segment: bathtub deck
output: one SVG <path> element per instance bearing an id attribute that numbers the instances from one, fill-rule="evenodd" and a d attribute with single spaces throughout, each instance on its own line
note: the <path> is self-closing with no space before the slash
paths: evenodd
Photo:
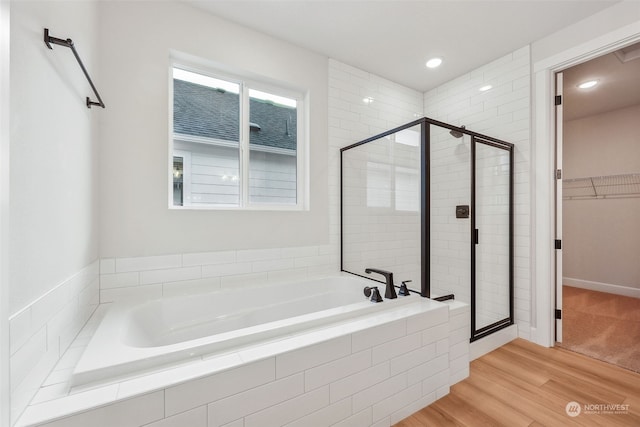
<path id="1" fill-rule="evenodd" d="M 278 425 L 315 422 L 323 417 L 342 417 L 348 423 L 365 418 L 372 424 L 391 425 L 448 393 L 450 385 L 468 376 L 468 306 L 458 303 L 452 311 L 446 305 L 416 298 L 417 303 L 305 333 L 225 354 L 207 357 L 157 372 L 71 392 L 65 378 L 69 377 L 75 360 L 79 357 L 101 315 L 100 309 L 78 337 L 18 422 L 18 426 L 45 425 L 56 426 L 101 425 L 139 426 L 158 421 L 167 425 L 220 426 L 240 420 L 242 425 Z M 244 403 L 235 405 L 235 395 L 242 397 Z M 298 412 L 293 408 L 304 408 L 310 412 Z M 246 405 L 247 399 L 257 406 Z"/>

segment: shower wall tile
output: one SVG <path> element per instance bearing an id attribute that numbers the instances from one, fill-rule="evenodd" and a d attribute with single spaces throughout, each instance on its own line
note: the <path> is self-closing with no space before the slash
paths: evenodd
<path id="1" fill-rule="evenodd" d="M 187 267 L 190 266 L 224 264 L 236 262 L 237 256 L 236 251 L 222 251 L 218 252 L 198 253 L 183 254 L 183 266 Z"/>
<path id="2" fill-rule="evenodd" d="M 180 267 L 182 264 L 182 255 L 178 254 L 179 255 L 168 255 L 143 257 L 121 258 L 116 258 L 115 261 L 116 273 L 151 270 L 159 269 Z"/>
<path id="3" fill-rule="evenodd" d="M 329 66 L 329 133 L 331 149 L 330 156 L 330 177 L 337 177 L 330 185 L 330 199 L 337 202 L 332 206 L 331 217 L 336 219 L 331 224 L 333 235 L 340 236 L 340 183 L 337 178 L 341 176 L 339 149 L 359 141 L 422 117 L 422 94 L 388 81 L 377 76 L 330 59 Z M 367 167 L 371 168 L 366 157 L 356 157 L 343 170 L 345 181 L 349 180 L 349 193 L 344 196 L 350 210 L 345 217 L 344 230 L 343 258 L 345 270 L 363 274 L 366 267 L 372 266 L 393 271 L 398 281 L 412 279 L 414 289 L 420 289 L 419 215 L 417 211 L 413 212 L 396 210 L 390 206 L 381 208 L 379 214 L 373 215 L 364 209 L 358 210 L 367 204 Z M 415 147 L 393 144 L 395 151 L 395 163 L 405 170 L 416 169 Z M 378 147 L 374 147 L 372 156 L 377 156 L 374 163 L 389 165 L 389 157 L 379 152 Z M 412 195 L 400 194 L 393 198 L 393 203 L 407 201 Z M 382 192 L 391 198 L 393 194 L 381 188 Z M 365 98 L 374 100 L 368 103 L 362 102 Z M 390 181 L 391 175 L 381 178 Z"/>
<path id="4" fill-rule="evenodd" d="M 106 273 L 101 273 L 100 280 L 100 285 L 101 289 L 119 288 L 140 285 L 140 272 L 130 272 L 128 273 L 112 273 L 114 274 Z"/>
<path id="5" fill-rule="evenodd" d="M 100 275 L 100 302 L 102 303 L 144 298 L 158 298 L 164 296 L 184 294 L 191 292 L 206 292 L 223 288 L 279 282 L 284 280 L 301 279 L 337 274 L 339 267 L 339 240 L 336 236 L 335 244 L 330 245 L 213 252 L 176 254 L 165 256 L 105 259 L 101 260 L 101 266 L 106 266 Z"/>
<path id="6" fill-rule="evenodd" d="M 530 246 L 531 226 L 530 222 L 531 200 L 530 189 L 531 155 L 530 130 L 531 103 L 530 86 L 531 77 L 529 47 L 524 47 L 426 93 L 424 97 L 424 113 L 428 117 L 456 125 L 465 125 L 468 129 L 510 142 L 515 145 L 514 185 L 515 235 L 515 263 L 518 267 L 514 272 L 516 305 L 515 314 L 520 336 L 524 338 L 529 337 L 531 295 Z M 469 241 L 469 222 L 460 222 L 461 227 L 456 227 L 451 216 L 457 204 L 469 204 L 470 194 L 462 194 L 458 190 L 469 183 L 469 173 L 454 173 L 446 167 L 461 154 L 454 146 L 436 146 L 431 153 L 432 164 L 446 166 L 432 168 L 432 182 L 437 182 L 440 188 L 432 196 L 432 209 L 436 218 L 432 217 L 432 278 L 437 285 L 433 291 L 438 294 L 454 293 L 457 300 L 469 302 L 470 296 L 469 288 L 470 274 L 468 245 Z M 478 294 L 478 313 L 485 312 L 487 322 L 501 315 L 505 305 L 496 305 L 497 298 L 506 298 L 504 284 L 495 281 L 495 285 Z M 483 273 L 486 278 L 504 268 L 505 255 L 497 249 L 491 258 L 497 261 L 493 264 L 485 263 Z M 496 207 L 485 206 L 485 215 L 496 215 Z M 494 86 L 490 91 L 480 93 L 478 88 L 487 84 Z M 451 242 L 460 242 L 464 245 L 459 247 Z"/>
<path id="7" fill-rule="evenodd" d="M 205 292 L 220 289 L 220 279 L 218 276 L 213 278 L 207 278 L 166 283 L 162 285 L 162 296 L 186 295 Z"/>
<path id="8" fill-rule="evenodd" d="M 202 278 L 201 266 L 195 266 L 193 267 L 186 267 L 167 269 L 144 271 L 140 273 L 140 284 L 142 285 L 158 283 L 182 281 Z"/>
<path id="9" fill-rule="evenodd" d="M 163 284 L 155 284 L 153 285 L 143 285 L 118 288 L 102 289 L 100 292 L 100 302 L 103 304 L 118 301 L 129 300 L 156 299 L 162 297 L 163 293 Z"/>

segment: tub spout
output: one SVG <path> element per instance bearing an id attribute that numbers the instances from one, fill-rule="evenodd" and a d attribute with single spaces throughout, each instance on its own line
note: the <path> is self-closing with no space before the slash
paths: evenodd
<path id="1" fill-rule="evenodd" d="M 365 273 L 369 274 L 373 272 L 383 275 L 385 278 L 386 283 L 385 298 L 389 299 L 393 299 L 397 298 L 397 296 L 394 285 L 393 277 L 393 273 L 388 271 L 374 268 L 366 268 Z"/>

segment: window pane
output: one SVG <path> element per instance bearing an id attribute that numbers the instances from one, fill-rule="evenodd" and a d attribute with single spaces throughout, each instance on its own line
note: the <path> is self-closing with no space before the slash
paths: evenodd
<path id="1" fill-rule="evenodd" d="M 249 202 L 260 204 L 284 204 L 295 205 L 297 201 L 297 107 L 296 100 L 250 89 L 249 91 L 250 105 L 249 117 L 250 125 L 249 141 L 250 145 L 249 176 Z"/>
<path id="2" fill-rule="evenodd" d="M 173 206 L 183 206 L 183 194 L 184 188 L 183 183 L 183 158 L 175 156 L 173 158 Z"/>
<path id="3" fill-rule="evenodd" d="M 240 88 L 238 84 L 174 68 L 173 80 L 174 88 L 174 151 L 189 152 L 190 156 L 185 156 L 183 168 L 184 180 L 191 184 L 184 187 L 184 205 L 240 206 L 239 156 L 240 134 Z"/>

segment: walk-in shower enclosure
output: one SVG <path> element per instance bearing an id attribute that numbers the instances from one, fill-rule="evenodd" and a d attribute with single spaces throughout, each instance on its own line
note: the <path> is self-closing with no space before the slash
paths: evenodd
<path id="1" fill-rule="evenodd" d="M 471 304 L 471 342 L 513 324 L 513 247 L 513 177 L 514 145 L 458 126 L 423 118 L 341 149 L 341 271 L 381 281 L 383 277 L 364 273 L 369 266 L 393 272 L 397 287 L 405 280 L 413 296 L 434 298 L 453 294 L 456 300 Z"/>

